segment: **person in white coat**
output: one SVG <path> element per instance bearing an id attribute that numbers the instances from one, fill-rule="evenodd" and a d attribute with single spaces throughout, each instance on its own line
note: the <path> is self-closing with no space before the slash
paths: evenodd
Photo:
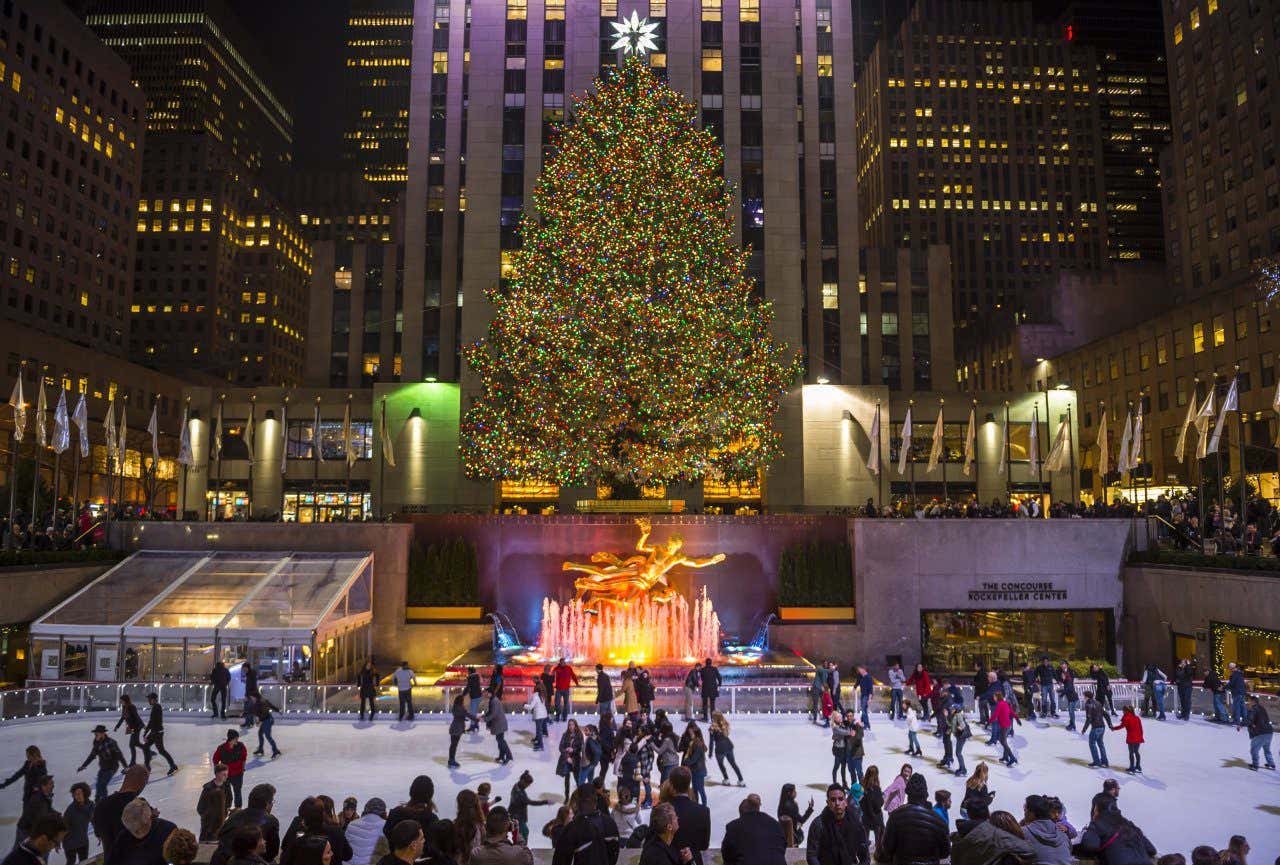
<path id="1" fill-rule="evenodd" d="M 918 739 L 918 734 L 921 725 L 919 717 L 914 704 L 908 702 L 908 707 L 906 711 L 906 715 L 908 734 L 908 755 L 923 756 Z"/>
<path id="2" fill-rule="evenodd" d="M 539 683 L 532 689 L 529 700 L 524 704 L 523 709 L 530 714 L 533 720 L 535 729 L 534 739 L 532 745 L 532 750 L 537 751 L 543 750 L 548 724 L 548 711 L 542 691 L 542 685 Z"/>
<path id="3" fill-rule="evenodd" d="M 384 801 L 378 798 L 371 798 L 366 802 L 362 816 L 348 824 L 345 830 L 345 836 L 352 851 L 351 865 L 375 865 L 382 854 L 377 852 L 378 841 L 384 838 L 384 828 L 386 821 L 386 807 Z"/>

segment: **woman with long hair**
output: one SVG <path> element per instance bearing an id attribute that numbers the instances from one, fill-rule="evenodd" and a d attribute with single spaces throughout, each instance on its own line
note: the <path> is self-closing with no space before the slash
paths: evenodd
<path id="1" fill-rule="evenodd" d="M 332 846 L 327 839 L 321 836 L 307 836 L 297 841 L 298 849 L 294 857 L 294 865 L 331 865 L 333 854 Z"/>
<path id="2" fill-rule="evenodd" d="M 439 819 L 431 823 L 427 836 L 427 841 L 423 849 L 424 858 L 419 861 L 419 865 L 460 865 L 460 860 L 457 843 L 452 820 L 446 819 Z"/>
<path id="3" fill-rule="evenodd" d="M 868 832 L 874 832 L 877 845 L 883 836 L 884 828 L 884 793 L 881 787 L 878 766 L 872 765 L 865 770 L 862 777 L 863 797 L 859 804 L 862 816 L 863 825 Z"/>
<path id="4" fill-rule="evenodd" d="M 450 740 L 447 765 L 449 769 L 461 768 L 456 759 L 457 748 L 462 735 L 466 732 L 468 722 L 478 723 L 478 717 L 468 709 L 466 691 L 462 690 L 454 698 L 451 708 L 451 719 L 448 732 Z"/>
<path id="5" fill-rule="evenodd" d="M 707 797 L 705 789 L 705 781 L 707 773 L 707 748 L 701 731 L 696 725 L 692 725 L 689 730 L 690 738 L 689 743 L 682 756 L 682 765 L 689 767 L 692 778 L 692 787 L 695 794 L 696 801 L 703 805 L 707 805 Z"/>
<path id="6" fill-rule="evenodd" d="M 884 804 L 885 813 L 891 813 L 906 802 L 906 795 L 905 790 L 907 782 L 914 773 L 913 766 L 909 763 L 902 766 L 899 773 L 885 791 Z"/>
<path id="7" fill-rule="evenodd" d="M 484 836 L 485 818 L 479 796 L 474 790 L 464 789 L 458 792 L 456 799 L 457 811 L 454 823 L 454 834 L 458 844 L 461 862 L 465 863 L 470 860 L 472 850 L 483 842 Z"/>
<path id="8" fill-rule="evenodd" d="M 135 765 L 137 752 L 143 748 L 140 737 L 144 726 L 140 714 L 129 695 L 121 695 L 119 700 L 120 706 L 120 715 L 114 728 L 117 732 L 123 724 L 129 739 L 130 760 L 129 766 Z"/>
<path id="9" fill-rule="evenodd" d="M 729 776 L 725 766 L 726 759 L 736 773 L 737 779 L 737 786 L 745 786 L 742 773 L 734 757 L 734 746 L 730 736 L 730 724 L 722 712 L 713 712 L 710 728 L 710 752 L 715 758 L 723 777 L 724 785 L 729 785 Z"/>
<path id="10" fill-rule="evenodd" d="M 779 821 L 789 820 L 791 825 L 794 838 L 794 843 L 788 846 L 797 846 L 803 842 L 804 838 L 803 826 L 812 815 L 814 808 L 813 797 L 809 799 L 806 811 L 802 814 L 799 809 L 797 787 L 792 783 L 785 783 L 781 789 L 777 813 Z"/>
<path id="11" fill-rule="evenodd" d="M 324 815 L 324 821 L 326 825 L 342 827 L 342 823 L 337 814 L 335 800 L 331 797 L 324 794 L 316 795 L 316 797 L 323 807 Z"/>
<path id="12" fill-rule="evenodd" d="M 914 688 L 918 701 L 922 706 L 923 715 L 920 720 L 926 723 L 929 719 L 929 699 L 933 691 L 933 681 L 923 663 L 917 663 L 910 677 L 906 680 L 905 685 Z"/>
<path id="13" fill-rule="evenodd" d="M 27 802 L 44 777 L 48 775 L 47 766 L 39 748 L 33 744 L 25 749 L 25 761 L 10 777 L 0 784 L 1 790 L 21 778 L 24 782 L 22 803 Z"/>
<path id="14" fill-rule="evenodd" d="M 569 718 L 566 723 L 566 728 L 560 740 L 559 747 L 559 755 L 556 771 L 564 780 L 565 800 L 569 799 L 571 782 L 576 782 L 581 768 L 584 763 L 584 753 L 585 739 L 575 719 Z"/>

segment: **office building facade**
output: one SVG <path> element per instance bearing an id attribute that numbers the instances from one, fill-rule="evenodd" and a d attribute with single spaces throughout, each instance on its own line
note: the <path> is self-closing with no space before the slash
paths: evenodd
<path id="1" fill-rule="evenodd" d="M 357 169 L 361 177 L 387 198 L 398 197 L 407 183 L 407 159 L 414 11 L 414 0 L 351 0 L 345 29 L 344 104 L 343 156 L 346 162 Z"/>

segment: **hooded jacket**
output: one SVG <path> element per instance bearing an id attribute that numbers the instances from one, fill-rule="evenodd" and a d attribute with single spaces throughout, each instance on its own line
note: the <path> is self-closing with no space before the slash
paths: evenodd
<path id="1" fill-rule="evenodd" d="M 968 833 L 957 839 L 951 850 L 952 865 L 996 865 L 1006 856 L 1012 856 L 1028 862 L 1038 861 L 1036 849 L 1029 842 L 999 828 L 987 821 L 982 821 L 973 827 Z"/>
<path id="2" fill-rule="evenodd" d="M 1026 840 L 1035 851 L 1035 865 L 1072 865 L 1071 845 L 1067 835 L 1051 819 L 1039 819 L 1024 825 L 1023 829 L 1026 836 Z"/>

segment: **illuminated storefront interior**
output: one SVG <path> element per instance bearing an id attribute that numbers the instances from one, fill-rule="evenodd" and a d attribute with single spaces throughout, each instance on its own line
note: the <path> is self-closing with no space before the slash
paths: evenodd
<path id="1" fill-rule="evenodd" d="M 1015 610 L 985 611 L 968 610 L 964 611 L 923 611 L 920 616 L 924 664 L 932 672 L 965 672 L 975 670 L 980 662 L 988 669 L 1020 670 L 1027 661 L 1037 663 L 1042 654 L 1056 660 L 1115 660 L 1112 610 Z"/>

